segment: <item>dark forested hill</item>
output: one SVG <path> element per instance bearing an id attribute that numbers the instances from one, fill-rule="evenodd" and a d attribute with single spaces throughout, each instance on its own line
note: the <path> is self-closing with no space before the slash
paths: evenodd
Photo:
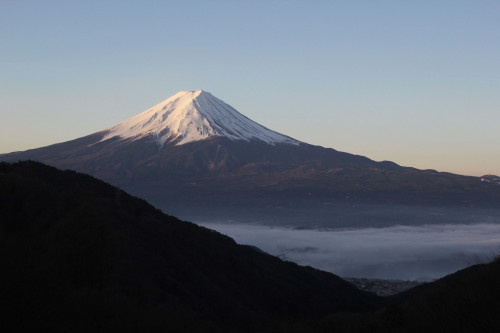
<path id="1" fill-rule="evenodd" d="M 494 333 L 500 331 L 500 257 L 490 263 L 472 266 L 431 283 L 419 286 L 400 294 L 386 299 L 391 305 L 370 313 L 338 313 L 330 315 L 310 325 L 296 325 L 284 328 L 280 332 L 330 332 L 361 333 L 385 333 L 389 332 L 408 333 L 425 333 L 462 332 L 466 333 L 489 332 Z"/>
<path id="2" fill-rule="evenodd" d="M 118 189 L 88 176 L 71 171 L 62 171 L 34 162 L 24 162 L 14 164 L 0 163 L 0 296 L 4 307 L 0 328 L 6 332 L 44 331 L 61 332 L 117 331 L 124 332 L 341 332 L 497 332 L 500 327 L 500 259 L 489 264 L 477 265 L 393 297 L 383 299 L 360 291 L 332 274 L 282 261 L 248 246 L 238 245 L 229 237 L 164 214 L 144 201 L 133 197 Z"/>
<path id="3" fill-rule="evenodd" d="M 2 268 L 0 276 L 0 297 L 4 306 L 2 325 L 4 332 L 36 330 L 49 332 L 134 331 L 206 332 L 231 329 L 236 331 L 257 330 L 282 322 L 312 319 L 340 311 L 372 309 L 381 303 L 380 298 L 360 291 L 335 275 L 283 261 L 247 246 L 237 245 L 231 238 L 162 213 L 144 201 L 133 197 L 118 189 L 89 176 L 70 171 L 61 171 L 36 162 L 23 162 L 14 164 L 0 163 L 0 257 Z"/>

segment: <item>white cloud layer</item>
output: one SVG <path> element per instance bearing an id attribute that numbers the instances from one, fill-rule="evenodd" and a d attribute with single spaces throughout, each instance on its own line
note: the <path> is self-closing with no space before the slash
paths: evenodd
<path id="1" fill-rule="evenodd" d="M 500 224 L 449 225 L 395 226 L 384 228 L 374 228 L 331 230 L 294 229 L 281 227 L 273 227 L 257 225 L 220 223 L 204 223 L 203 226 L 216 230 L 233 238 L 240 244 L 254 245 L 271 254 L 304 265 L 308 265 L 346 277 L 360 277 L 416 280 L 428 280 L 438 278 L 470 265 L 490 260 L 496 255 L 500 254 Z"/>

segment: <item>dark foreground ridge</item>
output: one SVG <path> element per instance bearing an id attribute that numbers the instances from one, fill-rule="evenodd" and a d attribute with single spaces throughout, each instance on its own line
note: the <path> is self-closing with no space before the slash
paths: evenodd
<path id="1" fill-rule="evenodd" d="M 381 298 L 359 290 L 335 275 L 284 261 L 246 246 L 237 245 L 233 240 L 216 232 L 167 216 L 144 201 L 91 177 L 71 171 L 62 171 L 34 162 L 23 162 L 14 164 L 0 163 L 0 255 L 2 266 L 0 277 L 0 296 L 5 307 L 0 328 L 6 332 L 40 331 L 81 332 L 107 331 L 120 332 L 435 332 L 498 332 L 500 325 L 500 261 L 471 267 L 429 284 L 425 284 L 393 297 Z"/>
<path id="2" fill-rule="evenodd" d="M 0 253 L 2 265 L 0 280 L 2 302 L 8 305 L 1 325 L 8 329 L 2 331 L 24 330 L 77 332 L 81 331 L 148 332 L 169 329 L 173 332 L 192 331 L 208 332 L 216 330 L 254 331 L 273 326 L 282 321 L 301 319 L 314 320 L 332 312 L 369 310 L 382 303 L 376 296 L 361 291 L 333 274 L 283 261 L 247 246 L 239 246 L 230 238 L 208 229 L 167 216 L 144 201 L 89 176 L 70 171 L 60 171 L 33 161 L 14 164 L 0 163 Z"/>

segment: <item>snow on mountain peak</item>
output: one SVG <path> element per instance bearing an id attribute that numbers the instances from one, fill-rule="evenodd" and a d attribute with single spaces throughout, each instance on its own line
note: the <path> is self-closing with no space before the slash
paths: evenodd
<path id="1" fill-rule="evenodd" d="M 248 141 L 257 140 L 272 144 L 280 143 L 299 144 L 300 142 L 291 138 L 268 129 L 244 116 L 229 105 L 205 91 L 201 90 L 194 91 L 180 91 L 162 102 L 143 112 L 108 129 L 106 134 L 101 141 L 109 139 L 117 136 L 123 139 L 138 139 L 148 136 L 153 136 L 161 147 L 166 142 L 171 142 L 180 145 L 205 139 L 212 136 L 222 136 L 234 140 L 243 140 Z"/>

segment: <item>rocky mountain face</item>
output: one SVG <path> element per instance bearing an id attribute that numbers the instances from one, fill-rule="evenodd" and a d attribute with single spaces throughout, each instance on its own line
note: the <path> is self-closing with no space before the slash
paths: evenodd
<path id="1" fill-rule="evenodd" d="M 268 220 L 290 219 L 325 221 L 334 219 L 359 223 L 367 219 L 363 216 L 357 216 L 361 206 L 363 211 L 378 210 L 369 216 L 380 215 L 383 220 L 393 218 L 400 221 L 430 219 L 440 223 L 440 216 L 450 214 L 428 210 L 416 218 L 422 207 L 456 207 L 456 219 L 477 214 L 477 209 L 481 209 L 485 217 L 496 216 L 500 201 L 500 185 L 488 178 L 471 177 L 399 166 L 389 161 L 377 162 L 364 157 L 308 144 L 270 130 L 245 117 L 223 101 L 204 91 L 185 91 L 178 93 L 144 112 L 108 129 L 71 141 L 31 150 L 0 155 L 2 161 L 36 160 L 64 169 L 77 170 L 107 181 L 144 198 L 165 210 L 184 217 L 197 219 L 239 217 L 250 219 L 263 217 Z M 401 211 L 388 217 L 386 211 Z M 396 204 L 399 210 L 391 209 Z"/>

